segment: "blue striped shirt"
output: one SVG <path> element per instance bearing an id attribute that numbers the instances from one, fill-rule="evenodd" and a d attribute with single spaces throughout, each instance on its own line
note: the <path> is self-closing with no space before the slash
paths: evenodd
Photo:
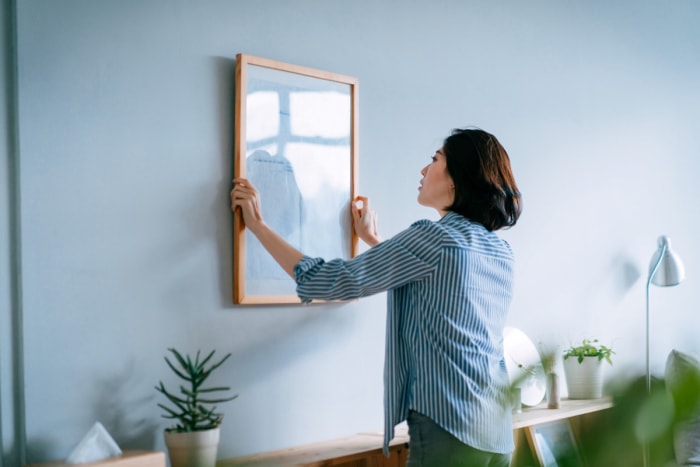
<path id="1" fill-rule="evenodd" d="M 437 222 L 426 220 L 417 221 L 407 229 L 350 260 L 325 260 L 305 256 L 295 267 L 297 293 L 304 303 L 314 299 L 353 299 L 388 290 L 387 333 L 384 376 L 385 384 L 385 453 L 394 434 L 395 425 L 405 420 L 410 409 L 427 416 L 464 443 L 480 450 L 508 454 L 513 448 L 511 409 L 506 401 L 509 383 L 503 355 L 502 333 L 512 295 L 513 259 L 511 247 L 494 233 L 454 212 L 449 212 Z"/>

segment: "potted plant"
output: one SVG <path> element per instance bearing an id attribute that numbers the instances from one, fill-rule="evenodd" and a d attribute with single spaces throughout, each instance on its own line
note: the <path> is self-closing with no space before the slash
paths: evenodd
<path id="1" fill-rule="evenodd" d="M 176 420 L 176 424 L 165 429 L 165 439 L 172 467 L 215 467 L 219 438 L 219 427 L 222 421 L 223 414 L 217 412 L 216 404 L 234 400 L 238 396 L 212 397 L 215 393 L 230 391 L 230 387 L 204 387 L 203 385 L 214 370 L 222 365 L 231 356 L 230 352 L 216 363 L 210 363 L 216 351 L 212 351 L 201 361 L 199 350 L 194 358 L 189 355 L 184 355 L 172 348 L 168 348 L 175 358 L 176 364 L 164 357 L 168 366 L 185 383 L 180 385 L 178 394 L 168 391 L 161 380 L 155 389 L 165 396 L 172 406 L 157 403 L 166 412 L 162 416 L 167 419 Z"/>
<path id="2" fill-rule="evenodd" d="M 583 339 L 581 344 L 573 345 L 564 351 L 563 358 L 563 363 L 569 399 L 594 399 L 602 397 L 603 375 L 603 360 L 612 365 L 612 356 L 614 352 L 610 347 L 600 344 L 597 339 Z"/>

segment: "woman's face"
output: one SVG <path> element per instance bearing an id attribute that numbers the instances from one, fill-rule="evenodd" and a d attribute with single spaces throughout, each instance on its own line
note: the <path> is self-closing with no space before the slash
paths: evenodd
<path id="1" fill-rule="evenodd" d="M 452 179 L 447 170 L 445 156 L 441 147 L 432 158 L 432 162 L 421 170 L 422 177 L 419 188 L 418 199 L 419 204 L 436 209 L 443 217 L 447 212 L 446 208 L 452 205 L 454 201 L 454 184 Z"/>

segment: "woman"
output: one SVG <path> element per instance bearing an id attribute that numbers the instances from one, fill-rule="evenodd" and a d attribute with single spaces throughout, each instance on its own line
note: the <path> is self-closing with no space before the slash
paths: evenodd
<path id="1" fill-rule="evenodd" d="M 353 299 L 388 290 L 387 334 L 385 370 L 385 453 L 397 423 L 407 420 L 410 438 L 408 466 L 508 466 L 513 448 L 511 410 L 508 401 L 509 382 L 503 357 L 502 333 L 512 294 L 513 258 L 510 246 L 493 232 L 516 224 L 521 211 L 521 197 L 514 179 L 506 151 L 494 136 L 480 129 L 455 129 L 422 172 L 417 202 L 437 210 L 441 217 L 439 221 L 420 220 L 389 240 L 382 241 L 376 229 L 376 216 L 365 197 L 351 203 L 354 227 L 359 237 L 373 248 L 350 260 L 310 258 L 287 243 L 266 225 L 261 216 L 259 198 L 255 189 L 246 179 L 236 178 L 231 195 L 232 209 L 240 208 L 247 227 L 297 284 L 297 293 L 304 303 L 314 299 Z"/>

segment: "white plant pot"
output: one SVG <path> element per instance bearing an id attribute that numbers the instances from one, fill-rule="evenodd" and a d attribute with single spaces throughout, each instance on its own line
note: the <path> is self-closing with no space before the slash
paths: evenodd
<path id="1" fill-rule="evenodd" d="M 596 399 L 602 397 L 603 379 L 603 365 L 606 360 L 599 360 L 598 357 L 584 357 L 580 364 L 577 357 L 570 357 L 563 360 L 565 375 L 568 391 L 568 399 Z"/>
<path id="2" fill-rule="evenodd" d="M 165 442 L 168 449 L 171 467 L 215 467 L 220 434 L 219 427 L 211 430 L 190 432 L 186 433 L 165 432 Z"/>

